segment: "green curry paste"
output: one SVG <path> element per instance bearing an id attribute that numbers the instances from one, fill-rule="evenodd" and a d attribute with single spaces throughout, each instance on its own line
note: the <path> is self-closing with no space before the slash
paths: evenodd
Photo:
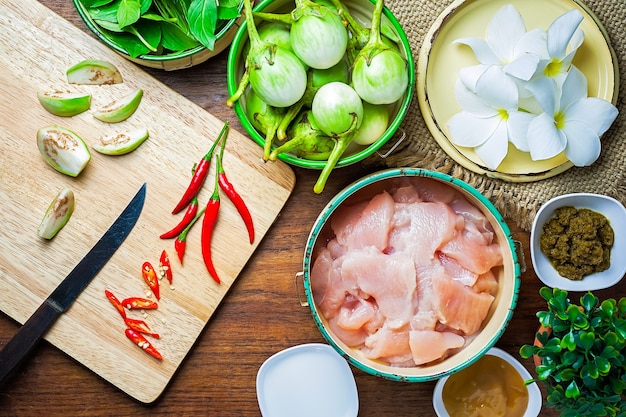
<path id="1" fill-rule="evenodd" d="M 575 207 L 567 206 L 555 209 L 555 215 L 546 222 L 543 227 L 543 232 L 540 238 L 540 248 L 560 275 L 571 280 L 582 280 L 585 276 L 608 269 L 610 265 L 610 251 L 614 241 L 614 232 L 607 218 L 603 215 L 587 208 L 576 209 Z"/>

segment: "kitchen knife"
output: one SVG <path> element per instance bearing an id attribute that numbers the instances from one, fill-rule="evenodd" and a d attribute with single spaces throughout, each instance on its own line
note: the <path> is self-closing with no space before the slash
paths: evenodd
<path id="1" fill-rule="evenodd" d="M 39 307 L 0 352 L 0 385 L 4 384 L 17 366 L 21 363 L 59 316 L 67 310 L 82 291 L 106 263 L 129 234 L 136 223 L 143 207 L 146 191 L 146 184 L 144 183 L 125 209 L 95 245 Z"/>

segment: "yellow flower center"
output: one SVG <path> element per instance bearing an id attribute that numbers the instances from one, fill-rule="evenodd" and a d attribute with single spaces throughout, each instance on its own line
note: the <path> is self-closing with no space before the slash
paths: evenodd
<path id="1" fill-rule="evenodd" d="M 562 62 L 559 60 L 553 58 L 549 64 L 545 67 L 544 71 L 544 75 L 548 77 L 553 77 L 559 74 L 561 70 L 562 66 Z"/>
<path id="2" fill-rule="evenodd" d="M 556 128 L 560 130 L 564 128 L 565 126 L 565 115 L 563 112 L 559 111 L 554 116 L 554 120 Z"/>
<path id="3" fill-rule="evenodd" d="M 498 113 L 501 119 L 505 121 L 508 120 L 509 116 L 509 115 L 506 109 L 498 109 Z"/>

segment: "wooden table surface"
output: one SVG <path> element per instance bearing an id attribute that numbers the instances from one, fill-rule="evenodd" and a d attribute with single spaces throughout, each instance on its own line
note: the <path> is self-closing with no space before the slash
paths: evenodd
<path id="1" fill-rule="evenodd" d="M 100 378 L 94 373 L 46 342 L 40 343 L 13 378 L 0 389 L 0 416 L 62 415 L 83 416 L 135 415 L 220 416 L 260 416 L 256 398 L 255 381 L 259 367 L 269 356 L 283 349 L 300 344 L 325 341 L 316 326 L 307 307 L 300 306 L 294 283 L 294 275 L 302 269 L 303 252 L 309 232 L 319 213 L 333 195 L 350 183 L 379 168 L 352 166 L 334 171 L 324 193 L 316 195 L 312 191 L 318 172 L 295 168 L 297 183 L 292 195 L 275 223 L 210 321 L 167 388 L 157 401 L 149 405 L 138 402 Z M 433 416 L 432 393 L 435 383 L 400 383 L 377 378 L 352 367 L 357 384 L 360 404 L 359 416 Z M 170 72 L 145 68 L 150 74 L 221 119 L 229 121 L 234 129 L 244 132 L 233 110 L 224 105 L 228 96 L 226 85 L 227 49 L 216 57 L 194 68 Z M 519 300 L 512 320 L 497 346 L 519 357 L 517 352 L 522 344 L 532 342 L 537 326 L 535 312 L 546 308 L 538 293 L 541 283 L 532 271 L 529 248 L 529 235 L 509 221 L 515 239 L 522 243 L 527 270 L 523 275 Z M 40 0 L 47 6 L 82 29 L 86 29 L 69 0 Z M 18 329 L 18 323 L 3 315 L 0 319 L 0 348 L 4 345 Z M 623 281 L 618 287 L 596 293 L 601 297 L 623 295 L 626 285 Z M 541 415 L 550 416 L 558 415 L 552 410 L 544 410 Z M 530 360 L 521 360 L 529 369 L 533 370 Z M 136 379 L 141 380 L 142 376 L 139 368 Z M 580 296 L 572 293 L 572 299 Z"/>

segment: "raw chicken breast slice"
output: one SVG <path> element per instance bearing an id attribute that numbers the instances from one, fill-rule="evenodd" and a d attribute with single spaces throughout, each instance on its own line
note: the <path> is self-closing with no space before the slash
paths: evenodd
<path id="1" fill-rule="evenodd" d="M 462 266 L 454 259 L 440 252 L 438 258 L 445 270 L 445 271 L 451 278 L 456 280 L 467 286 L 473 286 L 476 282 L 479 276 L 479 275 L 467 269 Z"/>
<path id="2" fill-rule="evenodd" d="M 358 288 L 364 293 L 374 298 L 380 312 L 387 320 L 388 326 L 392 328 L 398 328 L 408 323 L 413 315 L 412 300 L 416 285 L 416 276 L 415 269 L 411 260 L 403 256 L 384 254 L 371 250 L 354 251 L 344 257 L 341 272 L 343 279 L 347 281 L 355 281 Z"/>
<path id="3" fill-rule="evenodd" d="M 395 204 L 392 197 L 388 192 L 385 191 L 373 197 L 363 209 L 358 216 L 351 214 L 343 221 L 338 221 L 333 224 L 333 229 L 336 235 L 337 241 L 348 250 L 365 248 L 371 246 L 377 248 L 380 252 L 386 249 L 388 242 L 388 238 L 391 227 L 391 222 L 395 208 Z"/>
<path id="4" fill-rule="evenodd" d="M 466 335 L 471 335 L 477 332 L 480 328 L 483 321 L 487 316 L 490 307 L 494 299 L 492 295 L 485 293 L 476 293 L 469 287 L 443 274 L 433 276 L 433 287 L 434 293 L 433 302 L 433 306 L 440 322 L 451 328 L 462 331 Z"/>
<path id="5" fill-rule="evenodd" d="M 435 252 L 455 236 L 458 217 L 445 203 L 425 202 L 414 204 L 397 204 L 394 220 L 394 226 L 389 239 L 390 253 L 402 253 L 414 260 L 416 266 L 429 265 L 435 256 Z"/>
<path id="6" fill-rule="evenodd" d="M 440 181 L 428 178 L 420 178 L 414 180 L 414 185 L 422 199 L 426 201 L 445 203 L 447 205 L 459 197 L 460 193 L 450 186 L 441 182 Z"/>
<path id="7" fill-rule="evenodd" d="M 392 191 L 392 196 L 395 202 L 400 203 L 417 203 L 423 201 L 416 189 L 416 188 L 409 184 L 398 187 L 393 193 Z"/>
<path id="8" fill-rule="evenodd" d="M 465 232 L 458 234 L 441 248 L 441 252 L 447 256 L 454 259 L 463 267 L 477 274 L 483 274 L 495 267 L 503 264 L 502 248 L 497 243 L 493 243 L 486 245 L 477 244 L 475 240 L 472 240 Z"/>
<path id="9" fill-rule="evenodd" d="M 361 349 L 366 357 L 372 359 L 384 359 L 391 364 L 404 363 L 411 359 L 412 355 L 409 344 L 409 330 L 395 330 L 383 327 L 376 332 L 365 339 L 365 346 Z"/>
<path id="10" fill-rule="evenodd" d="M 354 330 L 362 328 L 366 324 L 375 318 L 377 311 L 377 307 L 371 300 L 365 300 L 361 297 L 349 294 L 340 308 L 337 323 L 340 327 L 350 330 Z"/>
<path id="11" fill-rule="evenodd" d="M 495 275 L 492 271 L 489 271 L 484 274 L 481 274 L 472 288 L 473 291 L 478 293 L 483 292 L 496 296 L 498 291 L 498 283 L 497 279 Z"/>
<path id="12" fill-rule="evenodd" d="M 410 348 L 415 365 L 421 365 L 443 358 L 449 350 L 461 348 L 465 342 L 464 337 L 450 332 L 427 331 L 417 330 L 413 330 L 409 332 L 409 342 Z"/>
<path id="13" fill-rule="evenodd" d="M 326 318 L 331 318 L 338 314 L 340 308 L 349 294 L 356 294 L 359 292 L 355 281 L 345 280 L 341 274 L 343 258 L 333 259 L 327 249 L 320 252 L 311 270 L 311 286 L 314 300 L 318 308 Z"/>
<path id="14" fill-rule="evenodd" d="M 356 329 L 346 329 L 338 325 L 338 315 L 326 321 L 328 322 L 328 329 L 340 340 L 348 346 L 353 347 L 359 347 L 363 345 L 365 341 L 369 334 L 366 330 L 362 328 Z"/>

